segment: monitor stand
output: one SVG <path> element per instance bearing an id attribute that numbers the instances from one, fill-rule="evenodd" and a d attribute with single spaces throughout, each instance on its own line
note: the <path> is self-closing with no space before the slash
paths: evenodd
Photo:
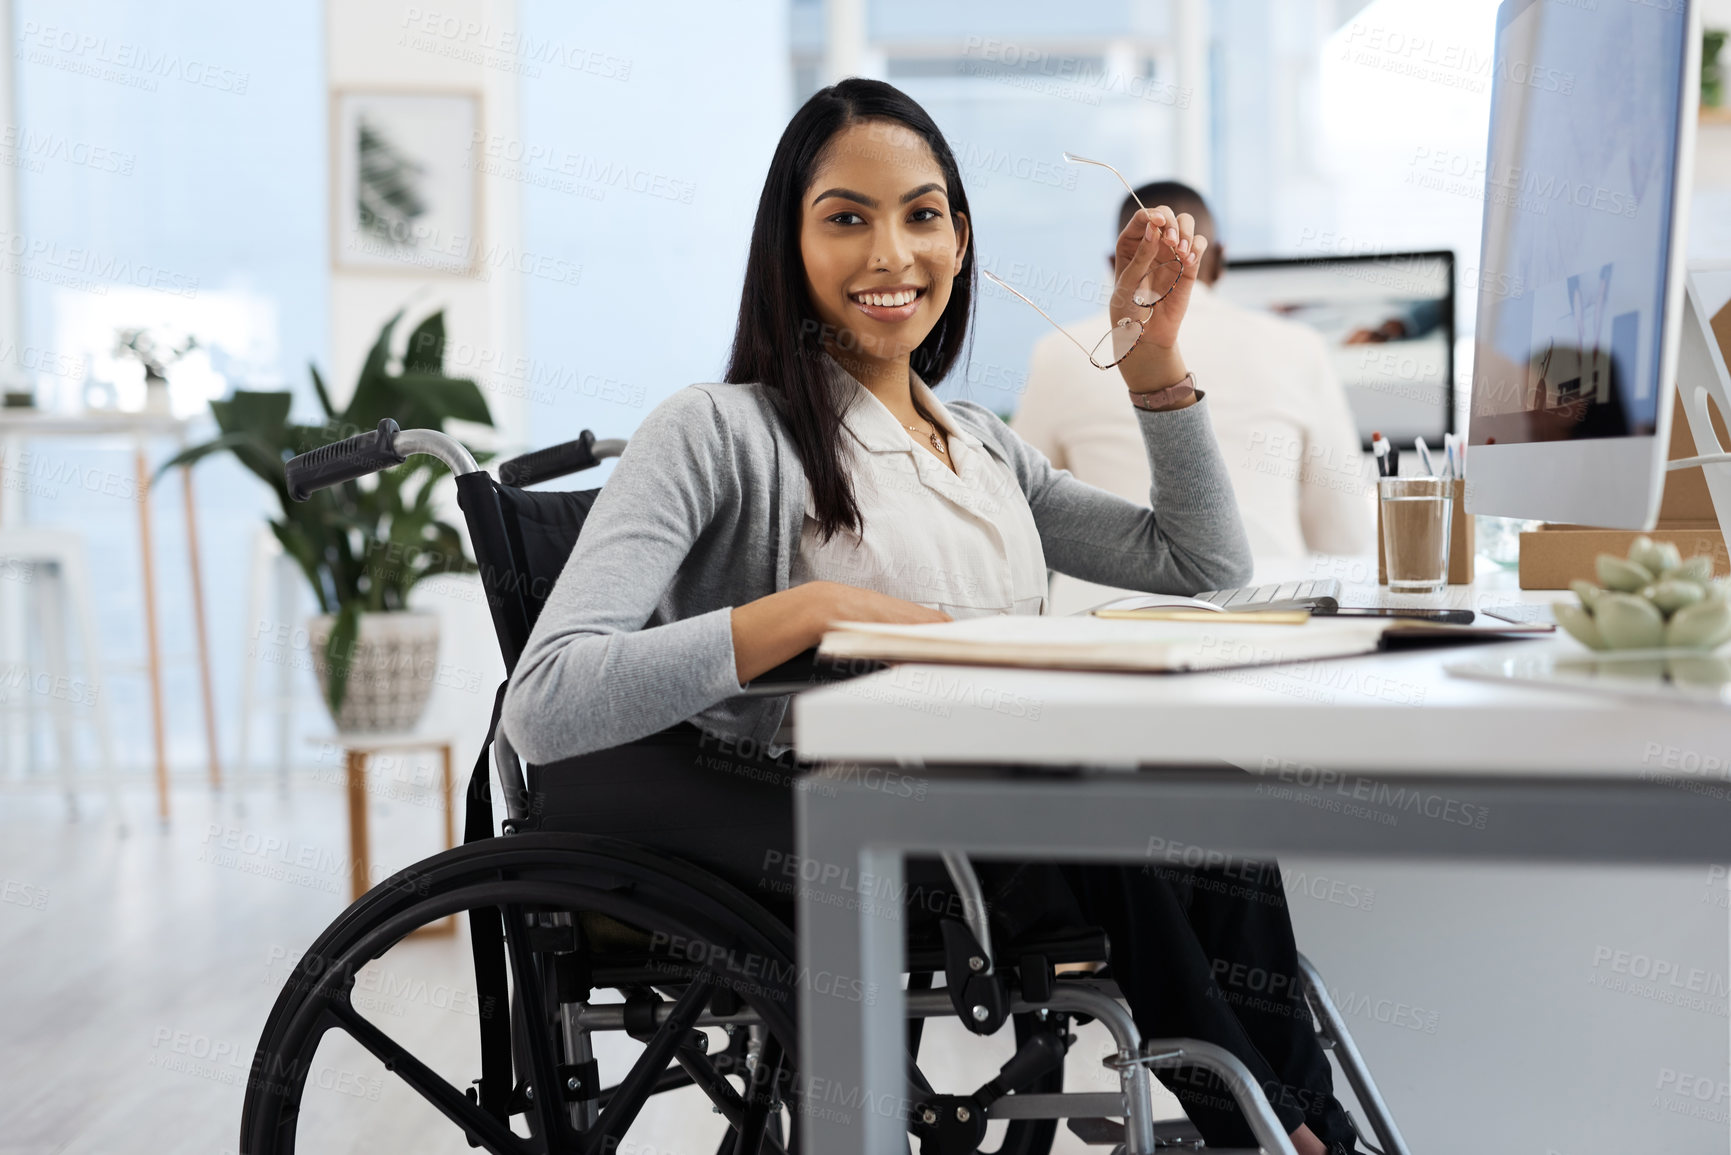
<path id="1" fill-rule="evenodd" d="M 1731 446 L 1722 442 L 1709 405 L 1709 397 L 1718 407 L 1720 429 L 1731 416 L 1731 374 L 1726 365 L 1731 352 L 1731 303 L 1715 317 L 1709 317 L 1696 274 L 1691 272 L 1686 279 L 1684 310 L 1677 368 L 1678 398 L 1694 438 L 1697 456 L 1671 460 L 1667 471 L 1701 468 L 1726 545 L 1731 548 Z"/>

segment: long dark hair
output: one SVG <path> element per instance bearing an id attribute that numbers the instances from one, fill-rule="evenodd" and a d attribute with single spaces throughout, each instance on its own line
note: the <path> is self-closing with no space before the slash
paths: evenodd
<path id="1" fill-rule="evenodd" d="M 951 212 L 972 218 L 954 155 L 934 121 L 915 101 L 893 86 L 876 80 L 851 78 L 817 92 L 794 115 L 777 145 L 760 199 L 750 244 L 736 332 L 724 379 L 729 383 L 762 383 L 777 396 L 813 492 L 815 511 L 825 541 L 840 527 L 859 532 L 861 521 L 851 482 L 840 456 L 841 405 L 823 370 L 823 326 L 810 299 L 800 243 L 804 199 L 829 142 L 843 129 L 861 121 L 891 121 L 909 128 L 925 140 L 943 174 Z M 960 355 L 968 334 L 974 290 L 974 245 L 970 240 L 944 312 L 931 332 L 910 355 L 911 366 L 929 385 L 942 381 Z"/>

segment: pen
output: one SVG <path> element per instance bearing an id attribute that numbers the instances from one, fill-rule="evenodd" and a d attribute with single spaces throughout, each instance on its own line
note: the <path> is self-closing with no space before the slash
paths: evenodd
<path id="1" fill-rule="evenodd" d="M 1420 436 L 1415 439 L 1415 446 L 1424 476 L 1429 477 L 1436 476 L 1431 456 L 1424 439 Z"/>
<path id="2" fill-rule="evenodd" d="M 1372 451 L 1375 459 L 1378 475 L 1382 477 L 1390 476 L 1388 465 L 1388 453 L 1390 445 L 1380 432 L 1373 432 L 1372 445 Z"/>

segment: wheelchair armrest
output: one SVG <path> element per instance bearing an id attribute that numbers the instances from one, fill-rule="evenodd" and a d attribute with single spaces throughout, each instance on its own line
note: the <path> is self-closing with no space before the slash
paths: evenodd
<path id="1" fill-rule="evenodd" d="M 843 681 L 886 668 L 888 664 L 874 660 L 824 658 L 814 647 L 761 675 L 745 685 L 745 696 L 780 696 L 826 684 Z"/>

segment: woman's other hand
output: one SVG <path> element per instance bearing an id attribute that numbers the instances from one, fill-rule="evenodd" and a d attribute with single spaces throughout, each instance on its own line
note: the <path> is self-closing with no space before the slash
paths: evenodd
<path id="1" fill-rule="evenodd" d="M 868 589 L 827 581 L 813 581 L 795 588 L 806 592 L 808 612 L 817 629 L 819 637 L 836 622 L 853 621 L 911 624 L 943 622 L 951 620 L 949 614 Z"/>
<path id="2" fill-rule="evenodd" d="M 1144 392 L 1165 388 L 1180 381 L 1187 372 L 1177 349 L 1178 334 L 1208 239 L 1195 233 L 1195 220 L 1189 213 L 1175 213 L 1167 206 L 1139 210 L 1120 234 L 1114 253 L 1115 284 L 1109 307 L 1114 325 L 1125 318 L 1143 323 L 1143 336 L 1133 351 L 1118 366 L 1131 391 Z M 1152 307 L 1138 302 L 1155 302 Z"/>
<path id="3" fill-rule="evenodd" d="M 733 608 L 731 619 L 737 678 L 741 685 L 819 644 L 824 633 L 837 621 L 859 621 L 910 624 L 950 621 L 948 614 L 870 590 L 828 581 L 810 581 Z"/>

